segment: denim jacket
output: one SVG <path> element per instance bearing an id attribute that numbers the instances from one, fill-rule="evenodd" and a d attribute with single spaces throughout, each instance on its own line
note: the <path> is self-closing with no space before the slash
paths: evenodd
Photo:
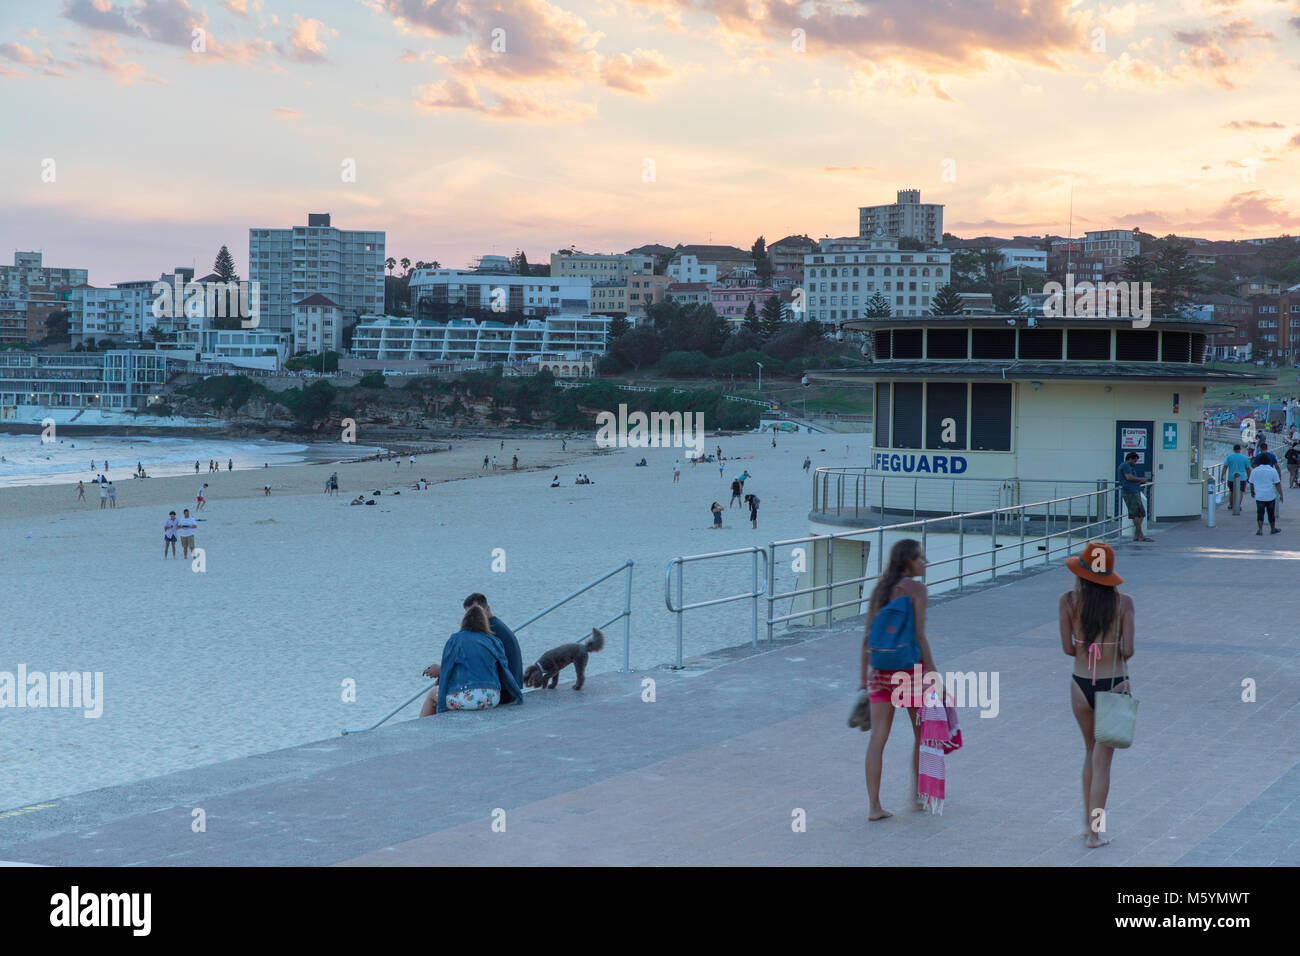
<path id="1" fill-rule="evenodd" d="M 493 634 L 502 644 L 510 671 L 514 678 L 516 683 L 522 685 L 523 677 L 523 670 L 521 649 L 518 640 L 510 628 L 494 615 L 490 620 L 490 626 Z"/>
<path id="2" fill-rule="evenodd" d="M 438 713 L 446 710 L 446 694 L 474 688 L 500 690 L 502 703 L 513 701 L 522 704 L 522 690 L 511 672 L 501 644 L 494 635 L 471 631 L 459 631 L 451 636 L 445 644 L 442 657 L 437 704 Z"/>

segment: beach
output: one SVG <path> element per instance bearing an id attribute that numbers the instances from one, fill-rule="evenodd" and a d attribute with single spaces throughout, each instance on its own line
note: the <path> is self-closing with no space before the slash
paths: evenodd
<path id="1" fill-rule="evenodd" d="M 338 735 L 342 727 L 366 726 L 424 686 L 423 668 L 439 659 L 444 641 L 457 629 L 464 595 L 482 590 L 501 619 L 516 623 L 626 560 L 634 560 L 630 659 L 634 671 L 660 666 L 675 659 L 676 629 L 664 602 L 664 569 L 673 556 L 749 546 L 807 534 L 811 479 L 801 464 L 851 466 L 867 459 L 870 435 L 781 435 L 774 450 L 767 435 L 709 438 L 728 458 L 721 478 L 716 464 L 690 465 L 682 448 L 597 449 L 593 440 L 528 439 L 453 441 L 451 450 L 395 461 L 253 467 L 200 475 L 134 480 L 116 473 L 117 509 L 100 511 L 96 487 L 88 484 L 86 502 L 76 502 L 75 478 L 63 484 L 0 488 L 0 572 L 7 586 L 3 670 L 102 672 L 103 713 L 94 719 L 68 708 L 0 709 L 0 809 Z M 519 633 L 526 665 L 552 646 L 577 639 L 622 608 L 625 580 L 618 576 Z M 685 656 L 749 642 L 750 605 L 742 602 L 687 614 Z M 687 569 L 687 602 L 734 593 L 749 587 L 749 557 Z M 200 520 L 196 536 L 206 570 L 162 556 L 162 526 L 168 511 L 190 507 Z M 726 511 L 723 530 L 711 531 L 710 502 L 728 504 L 730 479 L 745 469 L 752 474 L 744 489 L 762 498 L 757 531 L 739 506 Z M 622 622 L 610 628 L 606 650 L 591 657 L 588 675 L 618 669 L 624 655 Z M 339 495 L 322 494 L 332 471 L 339 473 Z M 207 482 L 207 507 L 195 513 L 195 492 Z M 564 672 L 557 693 L 572 693 L 572 671 Z M 482 458 L 496 454 L 501 469 L 484 472 Z M 777 587 L 790 587 L 794 575 L 782 566 Z M 681 482 L 672 482 L 673 459 L 683 461 Z M 594 484 L 573 485 L 577 473 L 587 473 Z M 358 493 L 377 504 L 349 506 Z M 421 476 L 432 483 L 426 491 L 414 490 Z M 415 704 L 397 718 L 415 718 Z"/>

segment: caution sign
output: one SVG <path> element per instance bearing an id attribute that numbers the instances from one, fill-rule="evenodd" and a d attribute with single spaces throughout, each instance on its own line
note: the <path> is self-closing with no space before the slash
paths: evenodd
<path id="1" fill-rule="evenodd" d="M 1143 428 L 1127 428 L 1122 428 L 1121 439 L 1121 447 L 1126 450 L 1145 450 L 1147 446 L 1147 430 Z"/>

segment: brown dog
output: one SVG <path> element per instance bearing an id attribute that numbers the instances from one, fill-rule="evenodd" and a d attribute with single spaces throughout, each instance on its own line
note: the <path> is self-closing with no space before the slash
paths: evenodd
<path id="1" fill-rule="evenodd" d="M 548 685 L 552 689 L 557 686 L 560 671 L 571 663 L 574 667 L 577 679 L 573 689 L 580 690 L 584 684 L 585 672 L 589 654 L 601 651 L 605 642 L 604 633 L 598 628 L 593 628 L 591 636 L 580 642 L 562 645 L 545 652 L 536 663 L 525 669 L 522 681 L 526 687 L 542 688 Z"/>

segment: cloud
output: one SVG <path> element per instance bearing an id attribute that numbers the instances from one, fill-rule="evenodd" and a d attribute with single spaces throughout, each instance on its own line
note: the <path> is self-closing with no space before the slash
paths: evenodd
<path id="1" fill-rule="evenodd" d="M 165 86 L 166 81 L 150 73 L 138 63 L 125 59 L 125 55 L 119 43 L 110 37 L 92 35 L 87 46 L 73 45 L 75 59 L 82 64 L 101 71 L 108 75 L 116 85 L 130 85 L 141 82 L 149 82 Z"/>
<path id="2" fill-rule="evenodd" d="M 621 53 L 605 60 L 600 68 L 601 79 L 606 87 L 647 97 L 651 92 L 645 81 L 668 78 L 673 72 L 663 57 L 657 52 L 638 49 L 631 54 Z"/>
<path id="3" fill-rule="evenodd" d="M 302 112 L 294 109 L 283 107 L 273 107 L 273 112 L 286 119 L 295 119 L 303 116 Z"/>
<path id="4" fill-rule="evenodd" d="M 1187 224 L 1184 228 L 1243 232 L 1257 230 L 1263 227 L 1290 227 L 1300 224 L 1300 218 L 1287 211 L 1285 201 L 1258 190 L 1254 190 L 1234 195 L 1222 203 L 1209 218 Z"/>
<path id="5" fill-rule="evenodd" d="M 1289 148 L 1300 148 L 1300 133 L 1297 133 L 1289 139 L 1287 144 Z"/>
<path id="6" fill-rule="evenodd" d="M 826 166 L 822 168 L 824 172 L 862 172 L 874 170 L 874 166 Z"/>
<path id="7" fill-rule="evenodd" d="M 125 7 L 114 6 L 110 0 L 64 0 L 64 6 L 60 12 L 62 16 L 90 29 L 118 33 L 129 36 L 139 36 L 144 33 L 139 26 L 128 20 Z"/>
<path id="8" fill-rule="evenodd" d="M 1153 60 L 1156 55 L 1149 40 L 1130 46 L 1134 53 L 1126 51 L 1108 63 L 1102 76 L 1102 82 L 1114 88 L 1136 90 L 1153 89 L 1192 84 L 1214 85 L 1224 89 L 1236 89 L 1266 66 L 1274 56 L 1268 45 L 1278 37 L 1269 30 L 1257 28 L 1248 18 L 1239 17 L 1229 21 L 1194 29 L 1173 30 L 1171 36 L 1184 47 L 1173 57 L 1167 50 L 1163 63 Z"/>
<path id="9" fill-rule="evenodd" d="M 496 93 L 494 101 L 490 103 L 484 100 L 473 82 L 457 78 L 449 79 L 417 88 L 416 105 L 424 110 L 465 110 L 479 113 L 489 118 L 554 122 L 572 122 L 595 116 L 594 104 L 571 103 L 554 103 L 533 95 L 524 93 Z"/>
<path id="10" fill-rule="evenodd" d="M 338 35 L 338 31 L 325 26 L 321 21 L 309 18 L 304 19 L 295 14 L 286 47 L 281 50 L 282 54 L 291 60 L 304 63 L 324 63 L 327 59 L 327 52 L 326 40 L 330 37 Z"/>
<path id="11" fill-rule="evenodd" d="M 1274 121 L 1234 120 L 1224 124 L 1222 128 L 1239 130 L 1254 129 L 1280 129 L 1285 128 L 1283 123 Z"/>
<path id="12" fill-rule="evenodd" d="M 262 7 L 261 0 L 252 0 L 251 5 L 249 0 L 222 0 L 221 5 L 226 11 L 235 16 L 246 20 L 250 20 L 250 6 L 256 11 Z"/>
<path id="13" fill-rule="evenodd" d="M 56 59 L 47 48 L 37 52 L 17 42 L 0 43 L 0 57 L 26 67 L 35 72 L 52 77 L 62 77 L 77 69 L 77 64 L 70 61 Z M 17 71 L 6 71 L 5 75 L 15 77 L 24 75 Z"/>

